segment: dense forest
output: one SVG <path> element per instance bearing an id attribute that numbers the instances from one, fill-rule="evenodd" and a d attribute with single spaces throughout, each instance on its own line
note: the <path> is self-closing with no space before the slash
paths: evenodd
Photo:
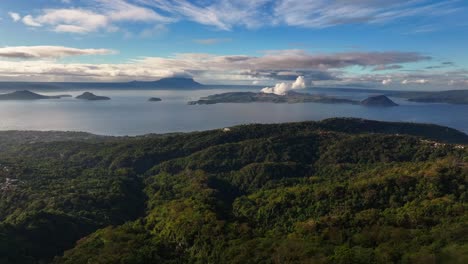
<path id="1" fill-rule="evenodd" d="M 453 129 L 433 125 L 383 122 L 338 118 L 315 122 L 262 125 L 245 125 L 210 131 L 134 137 L 108 137 L 79 133 L 53 132 L 0 132 L 0 263 L 57 264 L 91 263 L 95 264 L 196 263 L 468 263 L 468 146 L 468 136 Z"/>

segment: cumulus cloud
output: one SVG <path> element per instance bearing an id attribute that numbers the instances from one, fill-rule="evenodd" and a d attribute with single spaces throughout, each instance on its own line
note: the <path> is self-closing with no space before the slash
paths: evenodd
<path id="1" fill-rule="evenodd" d="M 13 12 L 8 12 L 8 14 L 14 22 L 19 22 L 17 21 L 21 20 L 21 16 L 17 13 Z"/>
<path id="2" fill-rule="evenodd" d="M 289 83 L 281 82 L 283 83 L 278 83 L 273 87 L 266 87 L 261 90 L 261 92 L 266 93 L 273 93 L 279 95 L 284 95 L 291 90 L 302 89 L 306 88 L 306 85 L 304 76 L 299 76 L 293 83 Z"/>
<path id="3" fill-rule="evenodd" d="M 59 46 L 18 46 L 14 47 L 6 47 L 0 48 L 0 57 L 22 59 L 32 59 L 55 58 L 60 58 L 69 56 L 90 55 L 102 55 L 114 53 L 114 51 L 106 49 L 81 49 Z"/>

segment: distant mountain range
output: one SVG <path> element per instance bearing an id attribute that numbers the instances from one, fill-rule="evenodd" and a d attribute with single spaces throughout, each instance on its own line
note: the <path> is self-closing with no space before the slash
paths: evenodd
<path id="1" fill-rule="evenodd" d="M 468 90 L 450 90 L 446 91 L 426 92 L 402 92 L 390 94 L 388 95 L 398 97 L 405 98 L 409 101 L 415 102 L 430 103 L 438 103 L 461 104 L 468 104 Z"/>
<path id="2" fill-rule="evenodd" d="M 204 85 L 195 81 L 193 78 L 179 77 L 173 77 L 169 78 L 165 78 L 155 81 L 142 81 L 120 82 L 101 82 L 97 83 L 85 82 L 0 82 L 0 90 L 73 90 L 96 89 L 184 89 L 182 90 L 199 89 L 205 86 Z"/>
<path id="3" fill-rule="evenodd" d="M 260 89 L 262 86 L 252 85 L 205 85 L 198 82 L 192 78 L 184 77 L 171 77 L 162 79 L 155 81 L 143 81 L 95 83 L 81 82 L 0 82 L 0 90 L 9 91 L 27 90 L 38 91 L 46 91 L 83 90 L 95 89 L 120 90 L 132 89 L 137 90 L 163 90 L 167 89 L 180 90 L 213 89 L 232 89 L 245 90 Z M 408 91 L 386 90 L 358 88 L 352 88 L 316 87 L 305 89 L 305 91 L 319 91 L 324 93 L 333 92 L 367 93 L 403 98 L 409 101 L 415 102 L 430 103 L 468 104 L 468 90 L 425 91 Z"/>
<path id="4" fill-rule="evenodd" d="M 197 82 L 192 78 L 176 77 L 174 77 L 170 78 L 164 78 L 157 81 L 133 81 L 127 84 L 133 87 L 140 88 L 166 88 L 189 89 L 199 88 L 203 87 L 203 85 Z"/>

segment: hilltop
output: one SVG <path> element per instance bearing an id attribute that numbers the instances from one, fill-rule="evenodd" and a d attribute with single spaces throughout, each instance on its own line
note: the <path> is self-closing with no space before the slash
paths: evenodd
<path id="1" fill-rule="evenodd" d="M 110 263 L 202 263 L 274 263 L 278 262 L 306 263 L 310 262 L 331 263 L 424 262 L 429 258 L 441 263 L 467 260 L 464 230 L 467 217 L 466 206 L 468 167 L 468 153 L 465 145 L 454 145 L 439 142 L 468 142 L 467 135 L 445 127 L 406 123 L 392 123 L 355 119 L 329 119 L 324 121 L 263 125 L 246 125 L 200 132 L 115 138 L 102 138 L 80 133 L 75 134 L 39 132 L 38 137 L 31 133 L 0 132 L 0 141 L 10 141 L 0 154 L 0 257 L 1 263 Z"/>
<path id="2" fill-rule="evenodd" d="M 385 95 L 378 95 L 376 96 L 371 96 L 366 99 L 362 101 L 361 100 L 361 105 L 368 106 L 375 106 L 386 107 L 397 106 L 399 105 L 395 103 Z"/>

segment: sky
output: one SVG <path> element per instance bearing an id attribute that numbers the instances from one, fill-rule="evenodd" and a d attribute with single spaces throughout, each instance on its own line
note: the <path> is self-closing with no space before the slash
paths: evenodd
<path id="1" fill-rule="evenodd" d="M 468 0 L 431 1 L 425 0 L 197 0 L 1 0 L 0 5 L 0 81 L 42 81 L 115 82 L 137 80 L 153 80 L 175 76 L 191 77 L 204 84 L 291 85 L 300 77 L 306 87 L 369 87 L 379 89 L 443 90 L 454 89 L 468 89 Z"/>

